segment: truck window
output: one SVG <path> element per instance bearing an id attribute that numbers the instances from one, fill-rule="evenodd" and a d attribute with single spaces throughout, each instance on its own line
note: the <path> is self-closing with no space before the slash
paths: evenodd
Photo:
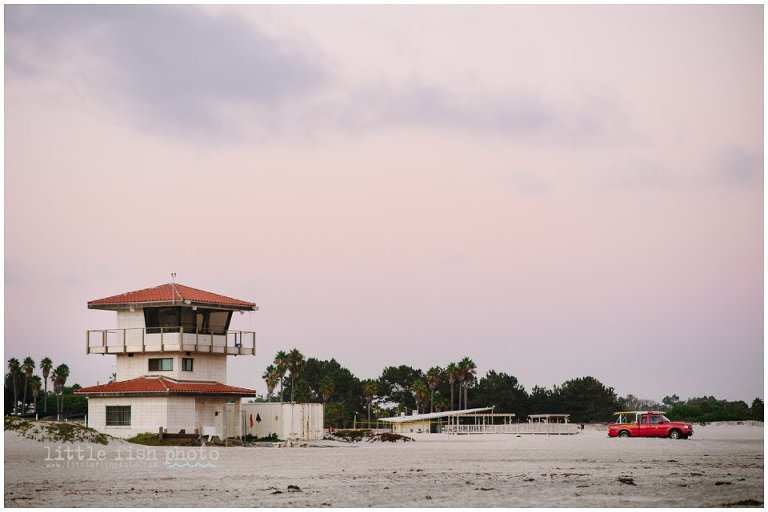
<path id="1" fill-rule="evenodd" d="M 651 424 L 657 424 L 662 422 L 662 421 L 661 417 L 657 416 L 651 416 L 650 421 Z"/>
<path id="2" fill-rule="evenodd" d="M 648 416 L 645 416 L 645 415 L 641 417 L 641 424 L 647 424 L 648 422 Z"/>

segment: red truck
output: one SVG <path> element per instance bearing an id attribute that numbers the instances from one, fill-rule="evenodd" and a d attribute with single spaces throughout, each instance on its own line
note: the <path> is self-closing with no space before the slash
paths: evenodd
<path id="1" fill-rule="evenodd" d="M 608 437 L 668 437 L 674 439 L 686 439 L 693 434 L 693 426 L 689 423 L 670 421 L 661 411 L 625 411 L 614 413 L 614 421 L 608 425 Z"/>

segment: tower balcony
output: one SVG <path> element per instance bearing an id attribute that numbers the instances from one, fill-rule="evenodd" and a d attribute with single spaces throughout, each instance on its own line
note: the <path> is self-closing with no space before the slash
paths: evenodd
<path id="1" fill-rule="evenodd" d="M 230 355 L 255 355 L 255 332 L 247 331 L 225 331 L 203 332 L 196 330 L 190 332 L 182 327 L 159 327 L 155 328 L 135 328 L 92 330 L 86 331 L 86 338 L 87 354 L 108 354 L 178 352 L 197 352 Z"/>

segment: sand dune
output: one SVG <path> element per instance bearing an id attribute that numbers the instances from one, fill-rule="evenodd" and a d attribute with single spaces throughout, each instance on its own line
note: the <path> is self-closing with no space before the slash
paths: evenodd
<path id="1" fill-rule="evenodd" d="M 35 507 L 132 507 L 136 506 L 189 507 L 368 507 L 704 507 L 730 505 L 763 505 L 763 425 L 722 425 L 696 426 L 695 437 L 687 440 L 651 439 L 607 439 L 604 428 L 591 426 L 577 436 L 548 436 L 482 435 L 467 436 L 415 435 L 415 443 L 346 443 L 322 441 L 305 448 L 173 448 L 143 447 L 127 443 L 58 445 L 25 439 L 12 432 L 5 432 L 5 505 Z"/>

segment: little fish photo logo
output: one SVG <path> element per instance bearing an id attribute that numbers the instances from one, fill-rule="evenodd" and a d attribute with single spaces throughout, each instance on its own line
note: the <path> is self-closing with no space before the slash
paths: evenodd
<path id="1" fill-rule="evenodd" d="M 216 468 L 215 462 L 219 460 L 219 453 L 217 449 L 206 449 L 203 446 L 195 448 L 180 448 L 170 449 L 165 452 L 165 466 L 172 468 Z"/>
<path id="2" fill-rule="evenodd" d="M 153 447 L 119 447 L 114 450 L 108 450 L 93 446 L 73 445 L 46 446 L 44 460 L 48 469 L 138 468 L 160 468 L 160 460 L 164 461 L 165 468 L 215 468 L 220 455 L 217 449 L 207 449 L 203 447 L 184 448 L 180 447 L 159 450 Z"/>
<path id="3" fill-rule="evenodd" d="M 44 460 L 48 469 L 56 469 L 131 468 L 156 468 L 160 466 L 157 451 L 150 447 L 119 447 L 115 450 L 109 450 L 93 446 L 74 445 L 46 446 Z"/>

